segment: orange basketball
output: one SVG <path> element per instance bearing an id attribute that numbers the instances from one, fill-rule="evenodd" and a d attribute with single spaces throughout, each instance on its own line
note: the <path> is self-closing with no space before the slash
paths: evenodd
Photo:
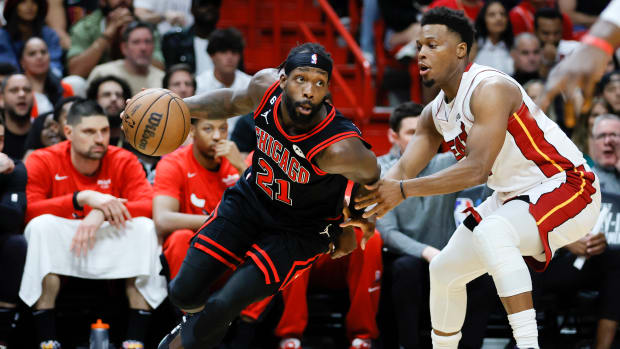
<path id="1" fill-rule="evenodd" d="M 122 121 L 125 138 L 134 148 L 146 155 L 155 156 L 163 155 L 173 151 L 183 144 L 189 133 L 191 120 L 188 108 L 181 98 L 170 90 L 158 88 L 152 88 L 143 91 L 134 96 L 127 104 Z"/>

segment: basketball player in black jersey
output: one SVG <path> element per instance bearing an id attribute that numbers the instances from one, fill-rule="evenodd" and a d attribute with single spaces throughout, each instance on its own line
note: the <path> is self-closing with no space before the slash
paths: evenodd
<path id="1" fill-rule="evenodd" d="M 274 294 L 289 284 L 320 255 L 331 251 L 336 258 L 352 251 L 357 245 L 351 225 L 361 226 L 365 233 L 361 247 L 374 231 L 374 223 L 351 217 L 343 201 L 348 180 L 363 185 L 379 180 L 380 170 L 375 156 L 355 125 L 325 101 L 333 63 L 329 55 L 320 44 L 307 43 L 292 49 L 284 63 L 277 69 L 268 69 L 258 72 L 245 90 L 222 89 L 185 99 L 192 116 L 210 119 L 221 119 L 254 111 L 257 142 L 252 164 L 235 186 L 227 190 L 215 211 L 194 237 L 179 273 L 170 285 L 169 294 L 172 302 L 188 313 L 181 324 L 162 340 L 158 348 L 213 348 L 221 341 L 229 325 L 247 305 Z M 234 269 L 233 274 L 220 291 L 208 295 L 209 286 L 228 269 Z"/>

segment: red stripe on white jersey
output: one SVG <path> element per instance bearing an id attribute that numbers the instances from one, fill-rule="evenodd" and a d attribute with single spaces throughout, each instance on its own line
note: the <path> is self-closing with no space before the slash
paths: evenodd
<path id="1" fill-rule="evenodd" d="M 553 144 L 549 143 L 545 138 L 544 132 L 540 128 L 524 102 L 518 112 L 511 115 L 508 121 L 508 131 L 513 137 L 516 144 L 525 158 L 534 162 L 546 177 L 550 178 L 558 173 L 574 168 L 575 164 L 560 154 Z"/>

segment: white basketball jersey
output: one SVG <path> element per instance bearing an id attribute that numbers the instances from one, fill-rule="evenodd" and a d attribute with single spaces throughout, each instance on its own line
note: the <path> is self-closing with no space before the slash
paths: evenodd
<path id="1" fill-rule="evenodd" d="M 520 109 L 509 118 L 505 141 L 493 165 L 486 184 L 505 198 L 515 196 L 555 176 L 565 176 L 564 171 L 580 166 L 586 162 L 582 154 L 561 129 L 540 110 L 516 81 L 509 76 L 492 68 L 476 64 L 473 64 L 463 73 L 456 97 L 449 103 L 445 102 L 443 90 L 431 103 L 432 115 L 437 129 L 449 146 L 458 161 L 465 159 L 467 138 L 475 119 L 470 108 L 471 95 L 481 81 L 490 77 L 501 77 L 515 84 L 520 89 L 523 102 Z"/>

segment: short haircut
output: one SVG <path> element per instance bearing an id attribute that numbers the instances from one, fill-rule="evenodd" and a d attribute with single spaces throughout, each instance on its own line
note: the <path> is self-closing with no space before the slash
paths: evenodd
<path id="1" fill-rule="evenodd" d="M 81 101 L 77 101 L 73 103 L 67 114 L 67 119 L 66 124 L 74 126 L 81 122 L 82 118 L 86 117 L 95 116 L 106 116 L 103 110 L 96 101 L 92 100 L 83 100 Z"/>
<path id="2" fill-rule="evenodd" d="M 421 22 L 422 26 L 426 25 L 437 24 L 445 25 L 449 30 L 459 35 L 462 41 L 466 43 L 467 47 L 467 51 L 468 55 L 471 50 L 473 43 L 475 31 L 469 19 L 464 15 L 463 11 L 459 11 L 447 8 L 448 7 L 438 7 L 428 10 L 423 16 Z"/>
<path id="3" fill-rule="evenodd" d="M 227 28 L 223 29 L 218 29 L 214 31 L 209 35 L 207 48 L 207 52 L 210 56 L 218 52 L 231 51 L 236 52 L 242 54 L 244 47 L 244 42 L 242 34 L 238 30 L 234 28 Z"/>
<path id="4" fill-rule="evenodd" d="M 5 62 L 0 62 L 0 75 L 4 76 L 9 75 L 15 73 L 19 72 L 18 71 L 17 67 L 16 67 L 12 64 Z"/>
<path id="5" fill-rule="evenodd" d="M 534 21 L 535 30 L 537 30 L 539 25 L 538 23 L 538 19 L 540 18 L 553 19 L 558 19 L 562 22 L 563 22 L 563 18 L 562 14 L 558 10 L 554 8 L 545 7 L 539 9 L 535 12 Z"/>
<path id="6" fill-rule="evenodd" d="M 403 118 L 412 117 L 419 117 L 423 110 L 424 106 L 420 104 L 409 101 L 411 102 L 406 102 L 399 105 L 395 108 L 389 118 L 389 125 L 392 130 L 397 133 L 400 131 L 401 126 Z"/>
<path id="7" fill-rule="evenodd" d="M 102 76 L 95 79 L 91 81 L 90 85 L 89 85 L 86 93 L 87 99 L 96 101 L 97 99 L 99 87 L 104 83 L 109 81 L 113 81 L 119 84 L 123 91 L 123 96 L 124 100 L 130 99 L 132 96 L 131 89 L 127 82 L 123 79 L 116 76 L 110 75 L 105 75 L 107 76 Z"/>
<path id="8" fill-rule="evenodd" d="M 605 120 L 614 120 L 618 122 L 620 122 L 620 118 L 618 115 L 612 114 L 603 114 L 598 116 L 594 119 L 594 120 L 591 132 L 591 136 L 593 137 L 594 135 L 594 131 L 600 123 L 601 122 Z"/>
<path id="9" fill-rule="evenodd" d="M 3 94 L 7 84 L 8 84 L 8 82 L 13 76 L 20 75 L 25 76 L 23 77 L 28 78 L 22 73 L 19 72 L 15 72 L 5 76 L 0 85 L 0 94 Z"/>
<path id="10" fill-rule="evenodd" d="M 70 97 L 62 98 L 55 104 L 53 113 L 53 117 L 55 121 L 59 121 L 60 114 L 65 104 L 73 102 L 84 101 L 85 99 L 81 97 L 77 96 L 72 96 Z"/>
<path id="11" fill-rule="evenodd" d="M 194 89 L 195 91 L 197 87 L 197 83 L 191 67 L 190 65 L 183 63 L 179 63 L 171 66 L 167 69 L 165 75 L 164 75 L 162 84 L 164 88 L 168 89 L 169 81 L 173 74 L 179 71 L 185 71 L 190 74 L 191 78 Z"/>
<path id="12" fill-rule="evenodd" d="M 308 42 L 297 46 L 292 48 L 287 56 L 286 60 L 281 63 L 277 68 L 278 71 L 283 70 L 288 60 L 300 53 L 308 52 L 311 53 L 315 53 L 323 56 L 330 61 L 333 67 L 333 60 L 329 52 L 321 44 L 312 42 Z"/>
<path id="13" fill-rule="evenodd" d="M 527 32 L 522 32 L 515 37 L 512 49 L 517 49 L 518 44 L 523 40 L 530 39 L 535 40 L 539 45 L 540 47 L 540 41 L 533 33 Z"/>
<path id="14" fill-rule="evenodd" d="M 141 21 L 131 21 L 125 28 L 122 33 L 122 42 L 128 42 L 130 34 L 135 30 L 140 28 L 144 28 L 148 29 L 151 34 L 154 40 L 154 30 L 152 26 L 148 23 Z"/>

